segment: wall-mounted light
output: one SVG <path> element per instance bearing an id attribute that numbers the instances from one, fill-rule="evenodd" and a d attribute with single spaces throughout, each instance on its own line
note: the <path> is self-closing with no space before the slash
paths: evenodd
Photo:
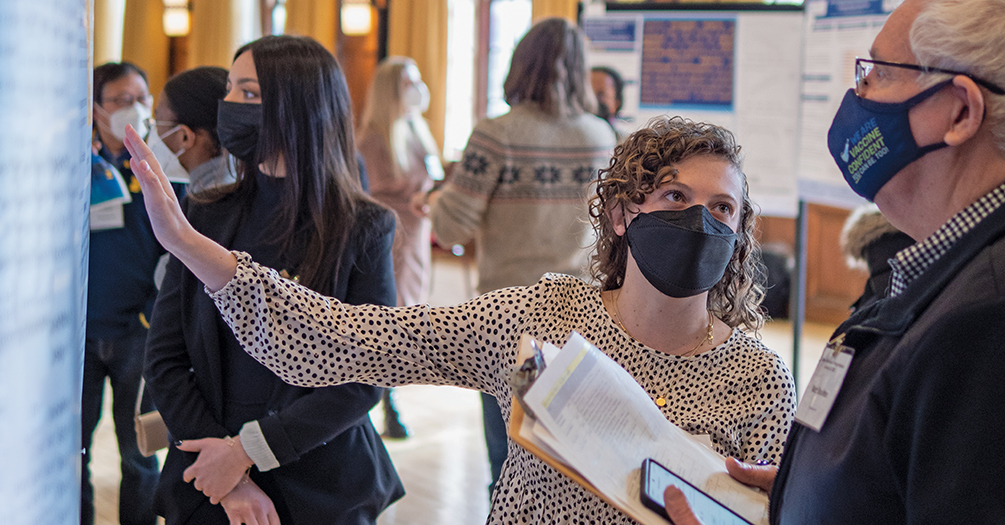
<path id="1" fill-rule="evenodd" d="M 340 16 L 342 33 L 351 36 L 355 36 L 368 34 L 371 30 L 372 24 L 371 16 L 372 12 L 369 0 L 342 0 Z"/>
<path id="2" fill-rule="evenodd" d="M 164 9 L 162 18 L 162 22 L 164 33 L 168 36 L 174 37 L 188 35 L 190 28 L 190 18 L 188 0 L 163 0 Z"/>

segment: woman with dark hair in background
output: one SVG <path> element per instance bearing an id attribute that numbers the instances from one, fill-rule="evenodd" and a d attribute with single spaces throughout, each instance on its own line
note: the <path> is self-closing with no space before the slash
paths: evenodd
<path id="1" fill-rule="evenodd" d="M 246 355 L 195 277 L 177 259 L 172 259 L 153 315 L 145 372 L 151 394 L 173 437 L 157 491 L 156 508 L 169 523 L 278 523 L 372 523 L 384 508 L 403 494 L 401 484 L 367 413 L 380 399 L 380 388 L 351 384 L 316 389 L 291 387 Z M 201 233 L 230 248 L 248 251 L 308 287 L 352 304 L 395 304 L 391 249 L 395 227 L 392 213 L 374 202 L 361 191 L 356 164 L 349 95 L 342 72 L 333 56 L 311 38 L 267 36 L 238 49 L 229 75 L 227 96 L 219 104 L 218 131 L 221 144 L 239 160 L 237 184 L 186 205 L 186 217 Z"/>
<path id="2" fill-rule="evenodd" d="M 236 179 L 227 157 L 223 153 L 217 133 L 217 104 L 227 93 L 227 70 L 217 67 L 198 67 L 178 74 L 169 79 L 163 88 L 154 111 L 155 120 L 149 125 L 151 133 L 147 141 L 170 181 L 189 182 L 188 193 L 199 193 L 217 186 L 233 183 Z"/>
<path id="3" fill-rule="evenodd" d="M 633 130 L 628 123 L 621 119 L 620 112 L 623 106 L 624 98 L 624 81 L 620 74 L 613 68 L 604 66 L 591 67 L 590 82 L 598 102 L 598 107 L 595 114 L 609 123 L 615 133 L 619 143 L 627 137 Z"/>
<path id="4" fill-rule="evenodd" d="M 764 321 L 757 304 L 763 296 L 754 249 L 754 213 L 733 135 L 717 126 L 662 116 L 628 137 L 604 171 L 589 206 L 598 238 L 591 274 L 599 286 L 568 275 L 547 274 L 534 285 L 496 290 L 454 307 L 390 307 L 345 305 L 282 278 L 279 273 L 254 262 L 247 254 L 230 252 L 187 225 L 175 198 L 163 190 L 166 181 L 140 140 L 128 139 L 134 154 L 159 239 L 200 277 L 247 352 L 292 385 L 322 386 L 356 380 L 388 387 L 412 383 L 456 385 L 488 392 L 502 400 L 511 400 L 510 372 L 514 369 L 521 333 L 561 346 L 572 331 L 579 332 L 631 374 L 670 421 L 692 434 L 707 435 L 716 452 L 750 462 L 778 463 L 792 418 L 795 392 L 792 377 L 781 358 L 739 328 L 758 329 Z M 514 443 L 493 496 L 489 523 L 633 523 L 629 518 Z M 506 418 L 511 405 L 502 405 Z"/>
<path id="5" fill-rule="evenodd" d="M 478 294 L 505 287 L 533 285 L 547 271 L 585 277 L 591 234 L 586 208 L 588 186 L 601 166 L 607 164 L 616 139 L 608 124 L 591 113 L 597 105 L 588 80 L 584 38 L 576 26 L 563 18 L 549 18 L 536 23 L 516 46 L 504 87 L 505 101 L 512 107 L 509 113 L 477 123 L 459 162 L 444 189 L 426 197 L 436 241 L 445 246 L 468 243 L 475 238 L 478 269 Z M 496 399 L 483 392 L 482 398 L 485 433 L 491 464 L 492 484 L 497 480 L 507 453 L 507 434 Z"/>

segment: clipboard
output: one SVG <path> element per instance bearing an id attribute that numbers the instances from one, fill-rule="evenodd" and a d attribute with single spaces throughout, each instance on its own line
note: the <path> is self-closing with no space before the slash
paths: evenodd
<path id="1" fill-rule="evenodd" d="M 522 434 L 522 430 L 531 430 L 536 421 L 531 415 L 526 413 L 514 394 L 511 403 L 511 414 L 508 430 L 510 438 L 537 458 L 544 462 L 627 516 L 644 525 L 666 525 L 670 520 L 654 521 L 651 516 L 641 515 L 606 496 L 561 457 L 557 457 L 538 443 L 528 439 Z M 519 343 L 517 359 L 518 365 L 533 356 L 534 352 L 531 342 L 533 338 L 527 334 L 523 334 Z"/>

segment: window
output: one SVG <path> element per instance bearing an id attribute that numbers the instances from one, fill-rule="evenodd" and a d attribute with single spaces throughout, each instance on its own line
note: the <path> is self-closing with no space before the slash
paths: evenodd
<path id="1" fill-rule="evenodd" d="M 475 53 L 477 48 L 476 33 L 475 0 L 448 0 L 448 28 L 446 96 L 443 154 L 445 161 L 458 161 L 474 124 L 474 103 Z"/>
<path id="2" fill-rule="evenodd" d="M 274 4 L 271 10 L 271 34 L 276 35 L 284 34 L 285 30 L 287 13 L 285 4 L 285 0 L 274 0 Z"/>
<path id="3" fill-rule="evenodd" d="M 450 161 L 459 160 L 472 130 L 476 118 L 498 116 L 509 111 L 509 107 L 504 100 L 503 87 L 515 45 L 531 26 L 532 0 L 448 0 L 448 33 L 446 105 L 443 152 L 444 159 Z"/>
<path id="4" fill-rule="evenodd" d="M 492 0 L 490 7 L 488 62 L 486 93 L 487 100 L 486 109 L 486 116 L 493 117 L 501 115 L 509 111 L 509 105 L 504 101 L 503 85 L 509 69 L 510 60 L 515 46 L 531 26 L 532 0 Z"/>

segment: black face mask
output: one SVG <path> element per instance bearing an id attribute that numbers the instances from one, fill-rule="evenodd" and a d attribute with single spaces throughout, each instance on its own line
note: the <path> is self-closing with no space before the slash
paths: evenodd
<path id="1" fill-rule="evenodd" d="M 639 213 L 627 227 L 626 236 L 631 252 L 643 275 L 653 286 L 665 295 L 678 298 L 694 296 L 711 289 L 721 280 L 734 251 L 736 235 L 727 225 L 715 219 L 704 206 L 696 205 L 681 211 L 660 211 L 649 213 Z"/>
<path id="2" fill-rule="evenodd" d="M 610 110 L 607 105 L 603 102 L 598 102 L 598 107 L 596 115 L 597 116 L 605 120 L 610 120 L 611 116 Z"/>
<path id="3" fill-rule="evenodd" d="M 238 103 L 220 100 L 218 104 L 218 114 L 217 131 L 221 145 L 237 158 L 249 164 L 255 164 L 260 130 L 262 126 L 262 104 Z"/>

